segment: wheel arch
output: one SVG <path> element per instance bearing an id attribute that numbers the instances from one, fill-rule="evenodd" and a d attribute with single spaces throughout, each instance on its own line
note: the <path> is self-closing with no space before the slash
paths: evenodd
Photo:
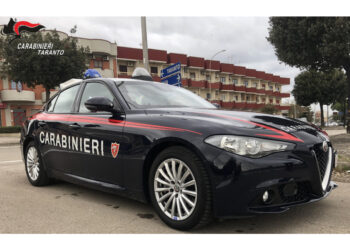
<path id="1" fill-rule="evenodd" d="M 171 138 L 164 138 L 160 140 L 157 141 L 148 152 L 145 159 L 143 166 L 143 188 L 145 195 L 146 200 L 149 201 L 150 199 L 148 187 L 148 179 L 150 169 L 152 164 L 154 160 L 160 152 L 170 147 L 175 146 L 181 146 L 186 148 L 190 150 L 198 156 L 205 165 L 206 160 L 204 156 L 201 152 L 195 145 L 190 142 L 183 139 L 170 137 Z"/>
<path id="2" fill-rule="evenodd" d="M 26 149 L 28 145 L 31 141 L 35 141 L 34 138 L 35 137 L 30 136 L 26 136 L 23 141 L 22 152 L 24 157 L 25 157 Z"/>

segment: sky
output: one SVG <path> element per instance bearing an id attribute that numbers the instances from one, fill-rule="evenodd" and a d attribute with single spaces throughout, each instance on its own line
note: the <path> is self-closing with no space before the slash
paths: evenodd
<path id="1" fill-rule="evenodd" d="M 147 18 L 148 48 L 167 50 L 168 52 L 181 53 L 193 56 L 203 57 L 209 59 L 218 51 L 225 49 L 226 51 L 217 55 L 214 59 L 223 62 L 260 70 L 291 79 L 291 85 L 282 87 L 284 92 L 290 92 L 294 84 L 294 78 L 300 71 L 299 69 L 290 67 L 279 61 L 274 52 L 273 46 L 267 41 L 268 31 L 268 17 L 164 17 L 159 17 L 151 16 Z M 105 39 L 111 42 L 115 42 L 120 46 L 125 46 L 141 48 L 141 24 L 140 17 L 24 17 L 16 16 L 18 22 L 22 20 L 43 24 L 47 29 L 55 29 L 69 33 L 71 28 L 77 25 L 77 31 L 75 35 L 80 37 Z M 1 16 L 0 19 L 0 24 L 7 24 L 10 18 Z"/>

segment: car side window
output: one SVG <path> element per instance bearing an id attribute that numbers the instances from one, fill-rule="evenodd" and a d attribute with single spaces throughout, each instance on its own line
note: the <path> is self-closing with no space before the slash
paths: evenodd
<path id="1" fill-rule="evenodd" d="M 78 112 L 83 113 L 88 113 L 92 112 L 85 107 L 85 102 L 89 99 L 95 97 L 105 97 L 112 101 L 115 99 L 110 91 L 104 84 L 100 83 L 99 83 L 90 82 L 86 84 L 80 103 Z"/>
<path id="2" fill-rule="evenodd" d="M 58 97 L 58 95 L 50 101 L 47 105 L 46 111 L 47 110 L 49 112 L 53 112 L 54 107 Z"/>
<path id="3" fill-rule="evenodd" d="M 71 113 L 74 101 L 77 93 L 79 89 L 80 85 L 76 85 L 76 86 L 71 87 L 61 92 L 59 95 L 53 110 L 54 113 Z"/>

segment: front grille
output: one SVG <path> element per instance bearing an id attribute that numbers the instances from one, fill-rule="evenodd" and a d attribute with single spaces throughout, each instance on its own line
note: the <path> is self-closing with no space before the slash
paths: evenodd
<path id="1" fill-rule="evenodd" d="M 320 175 L 321 176 L 321 180 L 323 180 L 325 174 L 328 161 L 328 150 L 326 153 L 322 148 L 322 144 L 318 144 L 314 146 L 314 151 L 316 155 L 316 158 L 318 163 Z M 330 150 L 331 150 L 331 148 L 327 149 Z"/>

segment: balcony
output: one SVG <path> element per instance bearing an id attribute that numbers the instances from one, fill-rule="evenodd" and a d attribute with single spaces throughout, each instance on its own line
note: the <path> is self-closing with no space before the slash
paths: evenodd
<path id="1" fill-rule="evenodd" d="M 246 91 L 246 87 L 244 86 L 236 86 L 234 87 L 235 91 L 239 91 L 244 92 Z"/>
<path id="2" fill-rule="evenodd" d="M 179 62 L 182 64 L 180 65 L 187 65 L 187 56 L 185 54 L 169 53 L 168 56 L 168 63 L 173 64 Z"/>
<path id="3" fill-rule="evenodd" d="M 207 84 L 206 81 L 198 81 L 190 79 L 189 78 L 189 82 L 188 86 L 190 87 L 201 88 L 205 88 Z"/>
<path id="4" fill-rule="evenodd" d="M 265 94 L 265 89 L 256 89 L 256 93 L 263 94 Z"/>
<path id="5" fill-rule="evenodd" d="M 271 90 L 267 90 L 265 91 L 266 95 L 272 96 L 273 95 L 273 91 Z"/>
<path id="6" fill-rule="evenodd" d="M 223 84 L 221 88 L 221 90 L 227 91 L 231 91 L 235 90 L 235 86 L 231 84 L 229 85 L 227 85 Z"/>
<path id="7" fill-rule="evenodd" d="M 221 82 L 217 82 L 213 83 L 207 82 L 207 88 L 215 89 L 220 90 L 222 87 L 223 86 Z"/>
<path id="8" fill-rule="evenodd" d="M 290 108 L 290 106 L 287 106 L 282 105 L 278 106 L 278 109 L 281 110 L 289 110 Z"/>
<path id="9" fill-rule="evenodd" d="M 255 93 L 257 92 L 257 89 L 255 88 L 248 88 L 247 86 L 246 91 L 246 92 Z"/>
<path id="10" fill-rule="evenodd" d="M 276 91 L 273 91 L 272 96 L 280 96 L 280 92 Z"/>
<path id="11" fill-rule="evenodd" d="M 109 41 L 101 39 L 95 39 L 81 38 L 81 36 L 78 40 L 78 45 L 81 46 L 85 47 L 89 47 L 90 51 L 93 52 L 98 52 L 107 54 L 113 56 L 117 56 L 117 54 L 119 54 L 119 46 L 117 50 L 117 44 L 115 43 L 110 43 Z M 141 52 L 142 54 L 142 49 Z"/>
<path id="12" fill-rule="evenodd" d="M 244 102 L 235 102 L 235 103 L 234 107 L 238 109 L 242 109 L 246 107 L 246 103 Z"/>
<path id="13" fill-rule="evenodd" d="M 253 102 L 249 102 L 248 104 L 247 102 L 245 107 L 248 109 L 256 109 L 257 107 L 257 103 Z"/>
<path id="14" fill-rule="evenodd" d="M 164 50 L 148 49 L 149 59 L 152 62 L 167 63 L 167 52 Z"/>
<path id="15" fill-rule="evenodd" d="M 233 102 L 228 102 L 222 101 L 222 105 L 221 106 L 222 108 L 231 109 L 235 106 L 235 102 L 231 101 Z"/>
<path id="16" fill-rule="evenodd" d="M 282 98 L 289 98 L 290 97 L 290 93 L 279 93 L 279 96 Z"/>
<path id="17" fill-rule="evenodd" d="M 266 104 L 264 103 L 259 103 L 257 104 L 256 105 L 256 109 L 260 109 L 264 107 Z"/>
<path id="18" fill-rule="evenodd" d="M 2 90 L 1 92 L 1 96 L 2 102 L 35 102 L 35 95 L 34 91 L 26 90 L 19 92 L 16 90 Z"/>
<path id="19" fill-rule="evenodd" d="M 188 84 L 189 80 L 187 79 L 183 79 L 181 80 L 182 84 L 183 87 L 188 87 Z"/>
<path id="20" fill-rule="evenodd" d="M 196 57 L 188 57 L 187 60 L 188 58 L 188 63 L 187 63 L 189 67 L 198 68 L 204 68 L 205 64 L 204 62 L 204 58 Z"/>
<path id="21" fill-rule="evenodd" d="M 161 80 L 161 78 L 156 74 L 152 74 L 152 78 L 154 82 L 155 81 L 160 82 Z"/>

